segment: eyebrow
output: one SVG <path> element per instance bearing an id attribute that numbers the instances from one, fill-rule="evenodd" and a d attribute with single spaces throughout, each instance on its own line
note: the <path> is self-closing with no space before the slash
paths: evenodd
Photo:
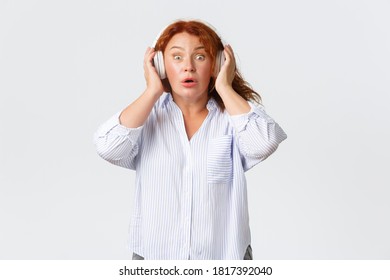
<path id="1" fill-rule="evenodd" d="M 182 47 L 178 46 L 172 46 L 170 49 L 170 50 L 175 49 L 186 50 Z M 200 47 L 197 47 L 193 50 L 205 49 L 205 47 L 203 46 L 198 46 Z"/>

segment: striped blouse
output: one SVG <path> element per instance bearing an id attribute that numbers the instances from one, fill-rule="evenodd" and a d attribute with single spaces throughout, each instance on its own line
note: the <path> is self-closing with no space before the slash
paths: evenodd
<path id="1" fill-rule="evenodd" d="M 126 128 L 119 123 L 120 112 L 116 114 L 99 128 L 94 137 L 98 154 L 110 163 L 136 171 L 135 205 L 130 227 L 130 250 L 147 259 L 243 259 L 246 250 L 251 241 L 249 223 L 246 181 L 244 172 L 271 155 L 287 136 L 277 123 L 267 115 L 261 106 L 255 107 L 251 102 L 251 112 L 242 115 L 230 116 L 226 111 L 221 111 L 214 99 L 210 99 L 207 105 L 208 115 L 196 133 L 188 140 L 181 111 L 168 93 L 164 93 L 156 103 L 144 125 L 137 128 Z"/>

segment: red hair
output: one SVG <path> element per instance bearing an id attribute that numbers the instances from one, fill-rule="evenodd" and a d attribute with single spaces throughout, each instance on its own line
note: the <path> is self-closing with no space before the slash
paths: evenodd
<path id="1" fill-rule="evenodd" d="M 206 53 L 210 54 L 212 68 L 210 73 L 214 73 L 215 63 L 218 51 L 223 51 L 224 46 L 220 37 L 213 28 L 202 22 L 193 20 L 188 21 L 180 20 L 171 24 L 165 28 L 157 40 L 155 46 L 155 50 L 164 52 L 168 43 L 174 35 L 184 32 L 198 37 L 200 41 L 205 48 Z M 233 89 L 246 100 L 249 101 L 261 102 L 261 98 L 259 94 L 253 90 L 249 84 L 243 79 L 237 68 L 236 73 L 232 85 Z M 224 109 L 225 107 L 221 98 L 215 89 L 214 85 L 215 83 L 215 77 L 211 77 L 209 87 L 209 96 L 213 97 L 217 102 L 221 109 Z M 171 89 L 168 80 L 164 81 L 164 85 L 167 89 Z"/>

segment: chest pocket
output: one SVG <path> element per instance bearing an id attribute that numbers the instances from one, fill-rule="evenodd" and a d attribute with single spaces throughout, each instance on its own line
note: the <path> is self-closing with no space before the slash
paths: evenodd
<path id="1" fill-rule="evenodd" d="M 208 183 L 215 184 L 228 183 L 232 178 L 232 170 L 233 166 L 232 159 L 232 135 L 227 135 L 216 138 L 210 140 L 208 148 L 207 161 L 207 177 Z"/>

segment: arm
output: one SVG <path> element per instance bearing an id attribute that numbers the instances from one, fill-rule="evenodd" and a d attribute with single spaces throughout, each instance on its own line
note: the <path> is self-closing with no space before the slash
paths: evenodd
<path id="1" fill-rule="evenodd" d="M 222 67 L 220 72 L 217 77 L 215 84 L 216 89 L 222 100 L 228 113 L 232 116 L 247 113 L 251 110 L 251 108 L 246 100 L 239 95 L 232 87 L 232 83 L 235 75 L 236 67 L 233 51 L 230 45 L 225 46 L 224 54 L 226 59 Z"/>
<path id="2" fill-rule="evenodd" d="M 262 107 L 256 107 L 250 104 L 235 91 L 232 87 L 232 83 L 235 73 L 236 66 L 233 51 L 230 46 L 226 46 L 224 52 L 226 59 L 216 80 L 216 89 L 223 101 L 227 112 L 231 118 L 231 122 L 235 128 L 237 142 L 243 164 L 244 170 L 246 171 L 272 154 L 277 148 L 280 143 L 288 137 L 281 127 L 270 117 L 266 113 Z"/>
<path id="3" fill-rule="evenodd" d="M 120 116 L 120 123 L 124 126 L 130 128 L 136 128 L 142 126 L 145 122 L 149 115 L 156 101 L 157 101 L 164 91 L 162 83 L 158 75 L 156 70 L 152 64 L 152 60 L 155 54 L 154 49 L 148 48 L 145 54 L 144 61 L 144 73 L 147 85 L 146 90 L 136 100 L 123 110 Z"/>
<path id="4" fill-rule="evenodd" d="M 144 65 L 145 77 L 147 85 L 146 89 L 143 94 L 121 112 L 115 115 L 100 127 L 94 136 L 94 140 L 98 154 L 104 159 L 113 164 L 132 169 L 135 169 L 135 159 L 138 153 L 138 144 L 143 126 L 150 114 L 155 103 L 159 98 L 163 92 L 163 88 L 162 83 L 151 61 L 155 53 L 153 49 L 148 48 L 144 57 Z"/>

